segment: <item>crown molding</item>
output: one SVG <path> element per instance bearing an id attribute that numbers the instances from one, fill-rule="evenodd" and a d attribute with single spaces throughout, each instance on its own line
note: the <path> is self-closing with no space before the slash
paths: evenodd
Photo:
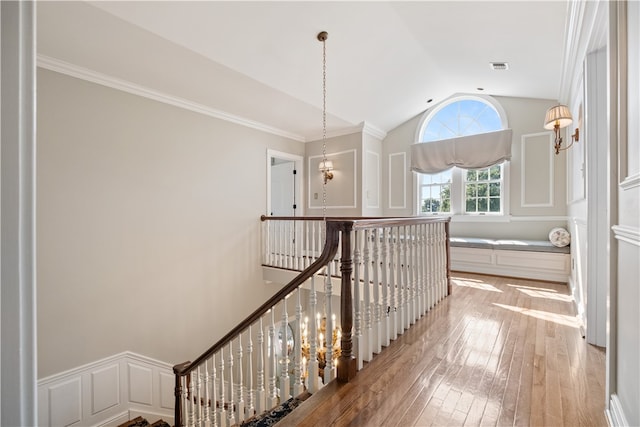
<path id="1" fill-rule="evenodd" d="M 383 140 L 387 137 L 387 133 L 380 129 L 366 122 L 361 122 L 362 132 L 371 136 L 378 139 Z"/>
<path id="2" fill-rule="evenodd" d="M 387 135 L 387 133 L 374 126 L 369 124 L 365 122 L 361 122 L 360 124 L 353 126 L 327 131 L 326 135 L 326 139 L 359 133 L 367 134 L 378 139 L 383 140 Z M 307 142 L 313 141 L 317 141 L 322 140 L 323 136 L 320 134 L 307 139 Z"/>
<path id="3" fill-rule="evenodd" d="M 63 61 L 45 55 L 37 54 L 37 66 L 41 68 L 56 72 L 87 81 L 143 97 L 211 117 L 268 133 L 280 136 L 301 142 L 305 142 L 305 137 L 238 116 L 215 109 L 208 106 L 170 95 L 139 85 Z"/>

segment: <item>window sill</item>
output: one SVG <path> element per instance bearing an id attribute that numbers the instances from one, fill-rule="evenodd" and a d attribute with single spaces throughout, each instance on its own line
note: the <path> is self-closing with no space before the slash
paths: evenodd
<path id="1" fill-rule="evenodd" d="M 459 214 L 457 215 L 452 215 L 451 218 L 452 222 L 502 222 L 506 223 L 511 221 L 511 215 L 463 215 Z"/>

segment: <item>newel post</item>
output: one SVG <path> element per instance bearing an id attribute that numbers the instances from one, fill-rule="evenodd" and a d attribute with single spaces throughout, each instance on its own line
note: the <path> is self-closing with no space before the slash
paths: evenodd
<path id="1" fill-rule="evenodd" d="M 356 376 L 356 360 L 352 353 L 353 343 L 352 335 L 353 319 L 352 282 L 353 261 L 351 247 L 351 232 L 353 228 L 353 222 L 345 222 L 341 228 L 342 234 L 341 275 L 341 327 L 342 331 L 341 340 L 341 355 L 338 360 L 337 373 L 337 379 L 341 382 L 348 382 Z"/>
<path id="2" fill-rule="evenodd" d="M 190 362 L 187 362 L 173 366 L 173 370 L 175 377 L 175 396 L 174 419 L 174 423 L 175 427 L 181 427 L 184 425 L 183 420 L 183 402 L 182 395 L 183 397 L 182 382 L 182 372 L 184 367 L 190 364 Z"/>

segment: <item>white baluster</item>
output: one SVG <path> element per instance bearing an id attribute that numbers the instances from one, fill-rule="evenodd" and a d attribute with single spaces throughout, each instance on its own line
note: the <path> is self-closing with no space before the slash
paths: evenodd
<path id="1" fill-rule="evenodd" d="M 309 304 L 311 317 L 310 326 L 310 330 L 308 330 L 309 356 L 307 375 L 307 389 L 312 394 L 318 390 L 319 369 L 317 355 L 317 346 L 318 332 L 316 315 L 317 311 L 317 295 L 315 287 L 315 275 L 311 277 L 311 287 L 309 295 Z"/>
<path id="2" fill-rule="evenodd" d="M 406 285 L 405 298 L 407 308 L 406 312 L 407 316 L 405 320 L 405 329 L 408 329 L 415 321 L 414 316 L 415 308 L 414 310 L 413 287 L 414 286 L 413 279 L 413 273 L 412 271 L 414 263 L 413 256 L 413 248 L 414 238 L 412 225 L 407 225 L 404 227 L 405 231 L 405 243 L 406 247 L 405 252 L 405 287 Z"/>
<path id="3" fill-rule="evenodd" d="M 271 323 L 269 327 L 269 366 L 270 370 L 269 375 L 269 394 L 267 404 L 267 408 L 272 408 L 278 405 L 278 397 L 276 384 L 277 366 L 276 346 L 275 329 L 275 308 L 271 308 Z"/>
<path id="4" fill-rule="evenodd" d="M 441 289 L 442 292 L 441 297 L 442 300 L 446 297 L 447 293 L 446 256 L 446 239 L 447 241 L 445 226 L 446 225 L 442 222 L 439 223 L 440 249 L 440 267 Z"/>
<path id="5" fill-rule="evenodd" d="M 188 413 L 186 425 L 189 426 L 195 426 L 195 410 L 196 410 L 194 401 L 195 385 L 195 371 L 190 371 L 189 375 L 188 396 L 187 394 L 189 404 L 188 405 Z"/>
<path id="6" fill-rule="evenodd" d="M 397 239 L 396 243 L 397 247 L 397 262 L 396 266 L 397 270 L 397 287 L 396 285 L 398 314 L 397 315 L 397 334 L 402 335 L 405 329 L 404 322 L 406 315 L 406 304 L 405 293 L 406 285 L 404 271 L 405 267 L 406 253 L 405 249 L 406 235 L 403 235 L 403 227 L 397 226 Z"/>
<path id="7" fill-rule="evenodd" d="M 255 413 L 254 393 L 253 386 L 253 352 L 252 333 L 252 329 L 251 325 L 249 325 L 247 337 L 247 342 L 246 349 L 247 353 L 246 372 L 246 388 L 245 386 L 246 394 L 246 402 L 244 414 L 245 414 L 245 419 L 252 417 Z"/>
<path id="8" fill-rule="evenodd" d="M 379 258 L 380 244 L 379 229 L 375 229 L 372 231 L 373 259 L 372 267 L 373 269 L 373 311 L 374 319 L 372 328 L 373 330 L 373 338 L 372 351 L 377 354 L 381 353 L 382 338 L 383 334 L 382 317 L 383 310 L 381 297 L 382 285 L 379 279 L 380 260 Z"/>
<path id="9" fill-rule="evenodd" d="M 190 378 L 190 374 L 186 374 L 188 375 L 181 376 L 180 380 L 181 386 L 181 394 L 180 398 L 182 401 L 183 414 L 182 414 L 184 426 L 189 426 L 190 410 L 191 407 L 189 403 L 189 391 L 188 387 L 189 387 L 187 379 Z"/>
<path id="10" fill-rule="evenodd" d="M 333 263 L 330 262 L 326 267 L 325 288 L 326 324 L 324 340 L 326 341 L 325 348 L 326 348 L 325 359 L 326 364 L 324 370 L 324 384 L 326 384 L 335 378 L 333 370 L 334 366 L 333 361 L 333 357 L 332 334 L 334 322 L 333 320 L 332 301 L 332 282 L 331 278 L 332 272 L 332 267 Z"/>
<path id="11" fill-rule="evenodd" d="M 210 409 L 210 394 L 209 390 L 210 384 L 210 377 L 208 367 L 208 360 L 205 360 L 203 367 L 204 368 L 203 381 L 204 395 L 203 412 L 202 425 L 207 426 L 211 426 Z"/>
<path id="12" fill-rule="evenodd" d="M 363 262 L 363 276 L 364 284 L 363 282 L 364 300 L 363 304 L 364 314 L 364 329 L 362 334 L 363 338 L 363 348 L 362 357 L 363 361 L 372 361 L 373 343 L 372 318 L 372 311 L 373 305 L 371 299 L 371 271 L 370 248 L 371 230 L 366 229 L 364 233 Z M 379 285 L 374 284 L 374 288 Z"/>
<path id="13" fill-rule="evenodd" d="M 212 366 L 211 375 L 211 388 L 210 413 L 211 427 L 218 427 L 219 425 L 217 413 L 217 375 L 215 361 L 215 353 L 210 361 L 212 361 L 211 368 Z"/>
<path id="14" fill-rule="evenodd" d="M 286 246 L 287 264 L 287 268 L 292 269 L 294 268 L 294 226 L 293 221 L 286 221 L 287 229 L 286 238 L 287 236 Z"/>
<path id="15" fill-rule="evenodd" d="M 429 263 L 428 273 L 429 299 L 429 308 L 431 309 L 435 305 L 436 299 L 435 278 L 436 280 L 435 271 L 436 265 L 435 258 L 436 254 L 435 245 L 434 228 L 434 224 L 430 223 L 429 226 L 428 243 L 429 255 L 428 259 Z"/>
<path id="16" fill-rule="evenodd" d="M 304 225 L 304 238 L 305 236 L 304 245 L 304 260 L 305 258 L 304 268 L 309 267 L 312 262 L 311 252 L 312 248 L 311 242 L 312 234 L 312 229 L 313 223 L 305 220 Z"/>
<path id="17" fill-rule="evenodd" d="M 425 260 L 424 243 L 424 224 L 418 224 L 416 233 L 417 239 L 416 277 L 416 283 L 418 307 L 418 317 L 422 317 L 426 311 L 425 309 L 424 288 L 424 264 Z"/>
<path id="18" fill-rule="evenodd" d="M 234 364 L 233 349 L 233 343 L 231 340 L 229 343 L 229 347 L 227 363 L 229 393 L 227 413 L 228 423 L 231 427 L 236 421 L 236 418 L 234 405 L 235 401 L 234 390 L 234 381 L 233 368 Z"/>
<path id="19" fill-rule="evenodd" d="M 219 386 L 219 399 L 217 412 L 218 416 L 218 422 L 221 427 L 228 427 L 228 422 L 226 409 L 225 392 L 225 382 L 224 373 L 225 369 L 224 354 L 224 349 L 221 348 L 220 351 L 218 368 Z"/>
<path id="20" fill-rule="evenodd" d="M 397 303 L 396 276 L 395 254 L 396 248 L 396 242 L 397 228 L 393 227 L 390 230 L 389 255 L 389 300 L 390 332 L 390 339 L 393 340 L 397 339 L 398 326 L 397 317 L 397 311 L 398 307 Z"/>
<path id="21" fill-rule="evenodd" d="M 259 321 L 259 329 L 257 335 L 258 352 L 257 365 L 257 379 L 256 402 L 255 406 L 256 408 L 256 413 L 260 414 L 266 410 L 266 402 L 265 381 L 265 377 L 264 336 L 264 330 L 262 316 Z"/>
<path id="22" fill-rule="evenodd" d="M 282 301 L 283 309 L 282 321 L 280 331 L 282 333 L 281 352 L 282 357 L 280 361 L 281 372 L 280 383 L 280 401 L 283 402 L 290 398 L 290 389 L 289 366 L 288 336 L 288 323 L 287 302 L 288 296 Z"/>
<path id="23" fill-rule="evenodd" d="M 292 353 L 294 358 L 294 367 L 293 372 L 294 378 L 293 395 L 298 396 L 304 392 L 304 385 L 302 380 L 303 374 L 301 367 L 301 357 L 302 359 L 301 347 L 302 311 L 301 294 L 301 289 L 299 286 L 296 292 L 297 301 L 295 312 L 295 324 L 296 326 L 294 332 L 294 348 Z"/>
<path id="24" fill-rule="evenodd" d="M 409 232 L 407 271 L 408 276 L 407 280 L 409 308 L 408 313 L 408 319 L 407 328 L 414 324 L 417 319 L 416 290 L 415 274 L 416 254 L 416 229 L 414 225 L 409 225 L 407 228 Z"/>
<path id="25" fill-rule="evenodd" d="M 383 302 L 381 315 L 382 319 L 382 346 L 389 346 L 390 342 L 391 334 L 390 300 L 389 299 L 390 288 L 389 275 L 390 272 L 388 256 L 388 251 L 390 244 L 390 229 L 385 227 L 382 230 L 381 254 L 382 258 L 381 272 L 382 284 L 382 296 Z"/>
<path id="26" fill-rule="evenodd" d="M 195 406 L 195 425 L 200 426 L 203 419 L 203 402 L 201 397 L 202 395 L 202 386 L 200 366 L 197 366 L 195 373 L 195 393 L 193 398 Z"/>
<path id="27" fill-rule="evenodd" d="M 236 355 L 237 375 L 233 378 L 235 378 L 234 388 L 235 386 L 235 395 L 236 399 L 235 416 L 236 424 L 244 420 L 245 404 L 244 400 L 243 377 L 243 359 L 242 336 L 242 332 L 238 336 L 238 342 L 237 346 Z"/>
<path id="28" fill-rule="evenodd" d="M 362 320 L 360 293 L 361 282 L 360 265 L 361 264 L 360 259 L 361 254 L 360 245 L 361 247 L 360 240 L 362 233 L 356 230 L 352 233 L 354 245 L 353 254 L 353 282 L 354 286 L 353 299 L 353 325 L 354 329 L 353 338 L 353 345 L 356 361 L 357 371 L 363 368 L 364 342 L 362 335 L 362 328 L 361 324 Z M 369 286 L 366 282 L 364 286 Z"/>

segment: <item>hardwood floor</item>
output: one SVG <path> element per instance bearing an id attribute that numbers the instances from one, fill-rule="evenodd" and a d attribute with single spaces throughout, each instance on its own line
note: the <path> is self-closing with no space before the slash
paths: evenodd
<path id="1" fill-rule="evenodd" d="M 577 324 L 567 286 L 562 284 L 461 273 L 453 273 L 453 292 L 360 371 L 353 382 L 346 384 L 330 383 L 314 395 L 281 422 L 277 426 L 471 426 L 475 425 L 556 426 L 607 426 L 604 410 L 605 396 L 605 354 L 603 349 L 586 344 Z"/>

